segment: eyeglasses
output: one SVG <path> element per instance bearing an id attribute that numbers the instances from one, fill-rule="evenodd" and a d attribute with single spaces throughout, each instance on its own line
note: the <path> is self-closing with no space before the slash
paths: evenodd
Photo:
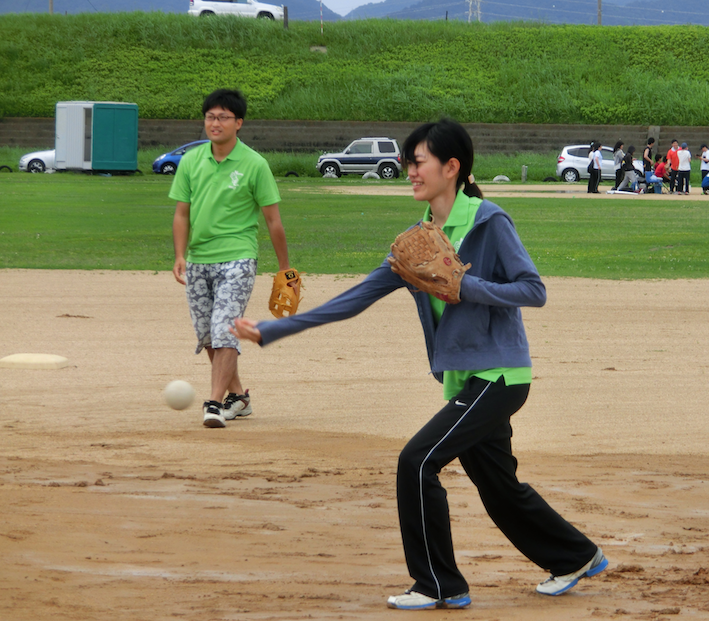
<path id="1" fill-rule="evenodd" d="M 235 119 L 236 117 L 232 115 L 220 114 L 221 115 L 205 114 L 205 121 L 209 122 L 213 122 L 217 119 L 220 123 L 224 123 L 230 119 Z"/>

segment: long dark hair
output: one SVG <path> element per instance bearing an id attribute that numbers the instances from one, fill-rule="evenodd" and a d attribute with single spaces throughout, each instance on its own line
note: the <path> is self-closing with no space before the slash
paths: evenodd
<path id="1" fill-rule="evenodd" d="M 457 180 L 457 189 L 463 188 L 464 193 L 470 197 L 483 198 L 483 193 L 475 182 L 470 183 L 469 178 L 471 174 L 474 160 L 474 152 L 472 140 L 466 130 L 454 120 L 443 118 L 437 122 L 427 123 L 414 130 L 404 142 L 402 150 L 402 158 L 405 166 L 416 162 L 415 155 L 415 148 L 425 142 L 431 154 L 444 163 L 454 158 L 460 162 L 460 169 Z"/>
<path id="2" fill-rule="evenodd" d="M 620 141 L 617 141 L 613 149 L 613 153 L 616 153 L 624 144 L 622 140 L 618 140 Z"/>

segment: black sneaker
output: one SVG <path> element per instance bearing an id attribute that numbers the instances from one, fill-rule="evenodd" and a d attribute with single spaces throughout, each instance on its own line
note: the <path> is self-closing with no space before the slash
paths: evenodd
<path id="1" fill-rule="evenodd" d="M 204 420 L 203 423 L 205 427 L 214 428 L 221 428 L 226 427 L 225 420 L 222 410 L 222 403 L 215 401 L 205 401 L 203 405 Z"/>

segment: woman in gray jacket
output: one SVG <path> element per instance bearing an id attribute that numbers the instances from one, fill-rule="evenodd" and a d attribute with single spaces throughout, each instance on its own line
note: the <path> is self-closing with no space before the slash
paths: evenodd
<path id="1" fill-rule="evenodd" d="M 457 567 L 454 556 L 446 494 L 437 474 L 456 457 L 478 489 L 489 515 L 508 538 L 527 557 L 552 574 L 536 588 L 541 594 L 558 595 L 573 587 L 580 578 L 597 574 L 608 566 L 601 549 L 553 510 L 529 485 L 516 480 L 517 462 L 511 451 L 511 416 L 523 406 L 532 380 L 530 355 L 520 310 L 522 306 L 542 306 L 546 300 L 545 288 L 507 213 L 486 199 L 472 177 L 473 145 L 465 129 L 457 123 L 446 119 L 419 127 L 404 143 L 402 153 L 413 188 L 414 199 L 427 203 L 423 218 L 442 228 L 465 263 L 472 263 L 461 284 L 461 302 L 452 305 L 416 289 L 393 272 L 386 260 L 361 283 L 319 307 L 302 314 L 272 321 L 235 320 L 235 335 L 264 345 L 311 327 L 352 317 L 398 288 L 407 287 L 417 304 L 432 373 L 442 384 L 446 405 L 406 444 L 399 457 L 397 485 L 400 524 L 407 566 L 415 584 L 405 593 L 388 598 L 388 606 L 395 609 L 466 608 L 471 602 L 467 581 Z"/>

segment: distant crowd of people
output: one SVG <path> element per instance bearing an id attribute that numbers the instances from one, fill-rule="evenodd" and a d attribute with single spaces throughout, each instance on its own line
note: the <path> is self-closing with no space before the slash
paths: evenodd
<path id="1" fill-rule="evenodd" d="M 631 144 L 625 152 L 623 140 L 617 141 L 613 149 L 615 176 L 615 184 L 609 192 L 622 191 L 640 193 L 650 192 L 663 193 L 663 184 L 667 184 L 669 194 L 688 195 L 690 187 L 690 176 L 692 155 L 685 141 L 680 145 L 676 139 L 672 140 L 671 147 L 663 157 L 660 153 L 653 154 L 656 138 L 650 137 L 643 151 L 642 160 L 643 176 L 635 165 L 635 147 Z M 595 140 L 591 145 L 588 170 L 590 175 L 588 183 L 588 193 L 600 193 L 598 189 L 602 173 L 602 162 L 601 143 Z M 709 194 L 709 147 L 705 144 L 701 144 L 701 154 L 697 156 L 701 161 L 702 194 Z"/>

